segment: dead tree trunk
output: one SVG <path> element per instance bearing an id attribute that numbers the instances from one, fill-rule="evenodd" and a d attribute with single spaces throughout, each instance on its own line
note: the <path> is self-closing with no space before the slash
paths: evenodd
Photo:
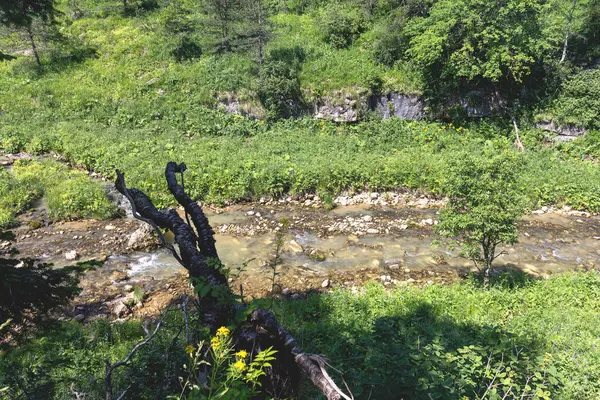
<path id="1" fill-rule="evenodd" d="M 186 169 L 185 165 L 168 162 L 165 172 L 165 176 L 169 190 L 185 211 L 188 224 L 172 209 L 165 211 L 158 211 L 148 197 L 140 190 L 126 187 L 123 173 L 117 171 L 116 189 L 129 200 L 135 217 L 152 225 L 157 231 L 165 246 L 170 250 L 183 267 L 187 269 L 197 292 L 207 292 L 201 288 L 209 288 L 208 295 L 200 296 L 199 301 L 203 322 L 214 333 L 218 327 L 228 325 L 234 312 L 245 306 L 235 300 L 225 276 L 221 271 L 221 265 L 215 245 L 214 232 L 200 206 L 185 193 L 184 189 L 177 181 L 176 173 L 182 174 Z M 273 395 L 277 398 L 287 397 L 294 392 L 299 376 L 299 371 L 310 378 L 317 388 L 324 393 L 328 400 L 338 400 L 351 398 L 343 393 L 327 373 L 325 368 L 327 364 L 322 356 L 304 353 L 291 334 L 279 324 L 271 311 L 263 309 L 256 309 L 250 313 L 246 321 L 237 328 L 238 346 L 255 353 L 272 345 L 278 351 L 278 364 L 271 372 L 269 385 Z M 166 244 L 159 228 L 171 230 L 179 249 L 179 254 L 173 247 Z"/>

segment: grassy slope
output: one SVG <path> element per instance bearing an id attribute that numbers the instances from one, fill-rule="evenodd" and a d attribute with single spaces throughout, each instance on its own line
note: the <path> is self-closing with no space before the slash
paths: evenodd
<path id="1" fill-rule="evenodd" d="M 71 49 L 89 45 L 97 50 L 97 57 L 76 62 L 46 55 L 44 73 L 38 72 L 29 58 L 0 64 L 0 147 L 8 151 L 61 152 L 72 162 L 112 177 L 116 167 L 126 171 L 131 184 L 148 191 L 162 207 L 172 202 L 165 190 L 161 172 L 167 160 L 185 161 L 190 167 L 186 182 L 194 198 L 210 201 L 238 200 L 267 194 L 276 195 L 286 192 L 322 191 L 335 192 L 349 188 L 393 189 L 404 186 L 438 192 L 447 160 L 460 156 L 463 149 L 476 153 L 485 148 L 511 152 L 512 133 L 508 122 L 501 128 L 483 125 L 464 130 L 434 123 L 374 122 L 342 127 L 307 120 L 283 122 L 271 125 L 213 111 L 217 94 L 234 92 L 252 103 L 257 83 L 255 64 L 244 54 L 213 55 L 207 53 L 194 62 L 176 63 L 170 55 L 179 38 L 165 32 L 165 20 L 172 10 L 163 8 L 134 17 L 124 17 L 119 12 L 118 2 L 101 2 L 90 15 L 73 22 L 62 31 L 71 39 Z M 309 94 L 350 87 L 379 74 L 391 89 L 417 91 L 416 79 L 402 69 L 384 70 L 372 63 L 369 52 L 371 32 L 367 32 L 348 50 L 333 50 L 319 38 L 316 19 L 310 16 L 279 15 L 273 18 L 277 33 L 270 48 L 304 46 L 307 55 L 300 72 L 303 89 Z M 535 132 L 523 132 L 526 141 L 528 166 L 522 173 L 522 185 L 535 204 L 563 203 L 596 211 L 600 210 L 600 170 L 596 164 L 574 160 L 568 152 L 543 149 Z M 207 49 L 209 40 L 198 32 L 197 40 Z M 202 13 L 196 13 L 187 17 L 202 22 Z"/>
<path id="2" fill-rule="evenodd" d="M 600 344 L 600 276 L 596 272 L 560 275 L 541 282 L 503 275 L 500 284 L 485 292 L 476 282 L 465 282 L 447 286 L 433 286 L 421 289 L 407 287 L 386 292 L 380 284 L 367 285 L 365 293 L 357 294 L 349 290 L 337 290 L 327 295 L 312 296 L 306 301 L 288 301 L 275 304 L 278 318 L 299 340 L 306 351 L 327 354 L 333 366 L 341 370 L 357 399 L 384 399 L 393 398 L 430 399 L 428 394 L 447 399 L 480 398 L 498 368 L 506 374 L 499 389 L 513 387 L 510 398 L 518 397 L 525 387 L 524 382 L 530 377 L 530 394 L 540 390 L 550 399 L 590 399 L 600 397 L 600 357 L 597 349 Z M 18 392 L 13 380 L 16 376 L 33 391 L 34 386 L 51 399 L 71 398 L 70 386 L 95 398 L 101 396 L 105 359 L 122 359 L 143 334 L 136 322 L 117 324 L 100 321 L 88 325 L 66 324 L 47 332 L 12 352 L 0 364 L 0 387 L 8 384 Z M 182 317 L 175 315 L 156 341 L 136 354 L 130 370 L 120 370 L 113 379 L 117 388 L 133 385 L 129 395 L 138 398 L 164 398 L 169 393 L 177 392 L 176 376 L 184 375 L 180 363 L 185 362 L 183 337 L 172 343 Z M 317 397 L 309 387 L 300 398 L 312 399 Z"/>

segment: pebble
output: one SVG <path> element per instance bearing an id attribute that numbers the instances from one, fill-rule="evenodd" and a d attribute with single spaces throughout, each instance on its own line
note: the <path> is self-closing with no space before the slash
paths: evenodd
<path id="1" fill-rule="evenodd" d="M 294 240 L 291 240 L 289 243 L 289 248 L 294 252 L 299 253 L 303 252 L 303 247 Z"/>
<path id="2" fill-rule="evenodd" d="M 81 322 L 85 319 L 85 315 L 83 314 L 77 314 L 73 319 L 74 321 Z"/>
<path id="3" fill-rule="evenodd" d="M 246 213 L 248 216 L 253 216 L 255 213 L 255 211 L 251 210 Z"/>
<path id="4" fill-rule="evenodd" d="M 114 230 L 117 228 L 113 225 L 107 225 L 103 228 L 106 230 Z"/>
<path id="5" fill-rule="evenodd" d="M 379 234 L 380 231 L 378 229 L 372 228 L 370 228 L 366 230 L 367 234 Z"/>
<path id="6" fill-rule="evenodd" d="M 291 291 L 289 288 L 285 288 L 282 290 L 282 294 L 287 296 L 290 295 Z"/>
<path id="7" fill-rule="evenodd" d="M 366 215 L 362 217 L 363 221 L 367 222 L 371 222 L 373 221 L 373 217 L 370 215 Z"/>
<path id="8" fill-rule="evenodd" d="M 66 260 L 71 261 L 76 260 L 79 256 L 76 250 L 72 250 L 67 252 L 64 254 Z"/>
<path id="9" fill-rule="evenodd" d="M 323 281 L 321 285 L 322 288 L 326 288 L 330 286 L 331 283 L 329 279 L 327 279 Z"/>
<path id="10" fill-rule="evenodd" d="M 370 194 L 371 199 L 373 199 L 373 200 L 378 198 L 379 197 L 379 193 L 375 192 L 374 192 Z"/>

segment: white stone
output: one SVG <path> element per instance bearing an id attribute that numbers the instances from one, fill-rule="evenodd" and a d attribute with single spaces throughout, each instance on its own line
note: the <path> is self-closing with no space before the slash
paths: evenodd
<path id="1" fill-rule="evenodd" d="M 113 225 L 106 225 L 104 229 L 107 230 L 114 230 L 117 228 Z"/>
<path id="2" fill-rule="evenodd" d="M 72 250 L 67 252 L 64 254 L 66 260 L 71 261 L 76 260 L 79 256 L 76 250 Z"/>
<path id="3" fill-rule="evenodd" d="M 255 211 L 251 210 L 246 213 L 248 216 L 253 216 L 255 213 Z"/>
<path id="4" fill-rule="evenodd" d="M 291 240 L 289 243 L 289 247 L 291 251 L 298 253 L 304 252 L 303 251 L 303 247 L 294 240 Z"/>
<path id="5" fill-rule="evenodd" d="M 330 286 L 331 283 L 329 279 L 327 279 L 323 281 L 321 285 L 322 288 L 326 288 Z"/>
<path id="6" fill-rule="evenodd" d="M 373 217 L 370 215 L 366 215 L 362 217 L 363 221 L 368 222 L 369 222 L 373 221 Z"/>
<path id="7" fill-rule="evenodd" d="M 369 234 L 379 234 L 379 230 L 378 229 L 370 228 L 365 231 Z"/>
<path id="8" fill-rule="evenodd" d="M 373 199 L 373 200 L 378 198 L 379 197 L 379 193 L 375 192 L 374 192 L 370 194 L 371 199 Z"/>

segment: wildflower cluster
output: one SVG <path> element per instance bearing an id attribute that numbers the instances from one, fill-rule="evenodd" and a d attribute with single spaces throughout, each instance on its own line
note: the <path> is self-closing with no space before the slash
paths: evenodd
<path id="1" fill-rule="evenodd" d="M 276 351 L 271 348 L 260 352 L 251 360 L 248 352 L 244 349 L 234 352 L 230 329 L 226 327 L 220 327 L 210 341 L 210 348 L 201 343 L 197 346 L 189 345 L 185 347 L 185 352 L 189 355 L 190 365 L 185 367 L 188 371 L 188 378 L 183 387 L 180 399 L 220 399 L 229 398 L 233 399 L 250 398 L 258 393 L 257 389 L 261 386 L 260 378 L 267 374 L 263 371 L 271 366 L 270 361 L 274 361 Z M 200 384 L 200 376 L 208 371 L 208 380 L 205 384 Z M 209 353 L 211 357 L 206 357 Z"/>

